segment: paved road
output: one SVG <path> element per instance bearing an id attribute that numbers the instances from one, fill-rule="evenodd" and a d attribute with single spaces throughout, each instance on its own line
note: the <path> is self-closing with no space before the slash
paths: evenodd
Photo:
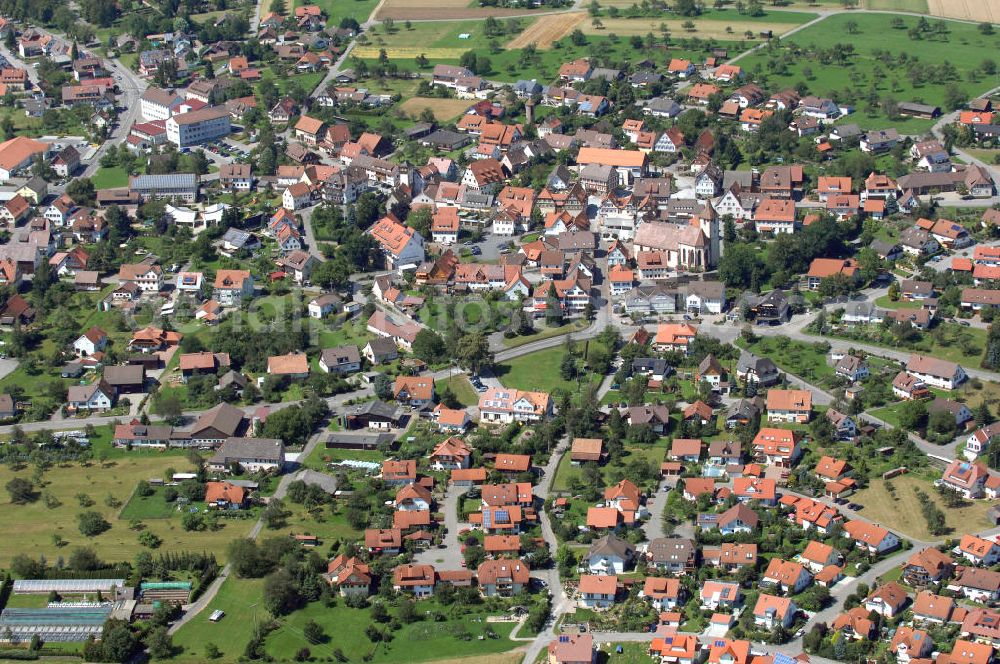
<path id="1" fill-rule="evenodd" d="M 140 103 L 139 99 L 148 86 L 147 82 L 122 64 L 116 59 L 106 58 L 105 61 L 121 92 L 118 102 L 119 112 L 117 122 L 108 140 L 104 141 L 97 149 L 81 175 L 85 177 L 91 177 L 96 172 L 100 165 L 100 160 L 108 147 L 119 144 L 127 137 L 132 125 L 140 118 Z"/>
<path id="2" fill-rule="evenodd" d="M 523 660 L 524 664 L 534 664 L 543 650 L 556 635 L 554 627 L 561 615 L 572 610 L 574 605 L 565 592 L 559 573 L 558 567 L 554 565 L 551 569 L 532 571 L 532 577 L 544 581 L 553 597 L 551 616 L 547 625 L 526 648 Z M 569 446 L 568 438 L 563 437 L 544 468 L 544 473 L 540 482 L 533 490 L 535 496 L 544 501 L 550 494 L 551 487 L 560 461 Z M 551 526 L 551 522 L 547 510 L 540 511 L 540 521 L 543 537 L 554 560 L 557 551 L 558 543 Z"/>
<path id="3" fill-rule="evenodd" d="M 444 525 L 446 529 L 446 533 L 442 543 L 443 548 L 431 548 L 420 551 L 414 556 L 416 563 L 437 565 L 440 569 L 455 570 L 460 569 L 464 559 L 459 538 L 459 532 L 463 526 L 458 519 L 459 508 L 468 488 L 453 485 L 449 485 L 444 501 L 440 505 L 438 509 L 444 513 Z"/>
<path id="4" fill-rule="evenodd" d="M 15 370 L 19 366 L 19 362 L 17 359 L 10 358 L 6 359 L 0 359 L 0 379 L 4 378 Z"/>
<path id="5" fill-rule="evenodd" d="M 658 538 L 662 538 L 666 536 L 663 525 L 664 512 L 669 492 L 662 490 L 669 485 L 665 482 L 661 482 L 657 487 L 655 493 L 647 499 L 647 508 L 650 514 L 649 518 L 642 526 L 644 532 L 647 540 L 651 541 Z"/>

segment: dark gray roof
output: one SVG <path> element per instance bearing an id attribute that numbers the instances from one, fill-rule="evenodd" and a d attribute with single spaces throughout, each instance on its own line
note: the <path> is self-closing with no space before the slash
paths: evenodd
<path id="1" fill-rule="evenodd" d="M 129 188 L 134 190 L 138 189 L 149 190 L 175 190 L 179 189 L 192 190 L 197 187 L 197 176 L 193 174 L 181 173 L 177 174 L 141 175 L 133 177 L 130 182 Z"/>
<path id="2" fill-rule="evenodd" d="M 396 419 L 399 414 L 399 408 L 380 400 L 374 400 L 353 406 L 345 412 L 345 416 L 354 416 L 365 415 L 383 417 L 391 419 Z"/>
<path id="3" fill-rule="evenodd" d="M 264 438 L 230 438 L 223 442 L 222 446 L 211 460 L 212 463 L 227 464 L 244 459 L 249 459 L 269 461 L 276 463 L 283 461 L 284 455 L 284 444 L 280 439 Z"/>
<path id="4" fill-rule="evenodd" d="M 309 469 L 302 469 L 292 478 L 297 481 L 302 481 L 308 485 L 313 486 L 318 486 L 329 494 L 335 493 L 337 489 L 337 482 L 335 478 L 329 475 Z"/>
<path id="5" fill-rule="evenodd" d="M 103 377 L 108 384 L 113 387 L 125 385 L 140 385 L 144 382 L 145 374 L 144 367 L 140 365 L 128 365 L 124 366 L 112 366 L 104 368 Z"/>
<path id="6" fill-rule="evenodd" d="M 647 553 L 653 563 L 683 563 L 689 560 L 696 550 L 696 545 L 692 540 L 684 538 L 656 538 L 651 541 L 647 548 Z"/>
<path id="7" fill-rule="evenodd" d="M 197 432 L 209 428 L 213 428 L 229 436 L 234 435 L 242 423 L 244 416 L 243 411 L 227 403 L 222 403 L 202 414 L 192 428 L 192 432 Z"/>
<path id="8" fill-rule="evenodd" d="M 321 350 L 321 358 L 326 366 L 336 366 L 341 364 L 356 363 L 360 362 L 360 354 L 356 345 L 346 345 Z"/>
<path id="9" fill-rule="evenodd" d="M 588 553 L 588 557 L 613 555 L 618 557 L 625 561 L 631 560 L 635 554 L 635 549 L 632 544 L 613 535 L 609 534 L 593 542 Z"/>

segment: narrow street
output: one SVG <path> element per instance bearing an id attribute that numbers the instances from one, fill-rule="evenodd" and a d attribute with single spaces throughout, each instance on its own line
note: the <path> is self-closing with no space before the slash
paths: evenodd
<path id="1" fill-rule="evenodd" d="M 554 626 L 563 614 L 574 609 L 573 603 L 566 594 L 562 584 L 557 566 L 553 565 L 551 569 L 532 571 L 532 577 L 544 581 L 552 598 L 552 608 L 550 618 L 545 629 L 527 646 L 523 660 L 524 664 L 533 664 L 550 641 L 556 637 Z M 563 438 L 553 452 L 546 466 L 540 483 L 534 487 L 534 495 L 543 501 L 549 496 L 551 488 L 560 460 L 569 447 L 569 438 Z M 552 529 L 548 511 L 543 509 L 539 513 L 543 537 L 548 546 L 552 557 L 556 557 L 558 542 Z"/>
<path id="2" fill-rule="evenodd" d="M 439 569 L 455 570 L 460 569 L 464 558 L 461 549 L 459 533 L 463 526 L 458 520 L 458 513 L 463 499 L 468 491 L 468 487 L 449 485 L 444 501 L 438 506 L 438 510 L 444 514 L 444 525 L 446 532 L 440 548 L 430 548 L 419 551 L 414 557 L 415 563 L 436 565 Z"/>

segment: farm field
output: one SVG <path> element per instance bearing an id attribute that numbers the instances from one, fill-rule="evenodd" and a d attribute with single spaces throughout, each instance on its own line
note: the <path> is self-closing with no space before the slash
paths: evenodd
<path id="1" fill-rule="evenodd" d="M 404 102 L 398 107 L 400 111 L 413 118 L 417 118 L 425 108 L 430 108 L 436 120 L 441 121 L 448 121 L 464 113 L 472 103 L 468 100 L 458 99 L 446 99 L 430 97 L 412 97 Z"/>
<path id="2" fill-rule="evenodd" d="M 922 489 L 945 514 L 947 525 L 957 534 L 976 532 L 991 527 L 987 514 L 990 507 L 989 501 L 976 501 L 971 506 L 955 509 L 945 507 L 930 481 L 914 475 L 902 475 L 889 480 L 895 488 L 895 498 L 885 488 L 886 481 L 881 479 L 871 480 L 869 487 L 857 493 L 851 500 L 865 506 L 859 514 L 866 519 L 900 534 L 924 541 L 932 541 L 939 539 L 928 531 L 914 489 Z"/>
<path id="3" fill-rule="evenodd" d="M 506 48 L 511 49 L 523 48 L 533 43 L 540 49 L 547 49 L 552 47 L 552 43 L 568 35 L 588 17 L 586 12 L 572 12 L 567 14 L 545 16 L 540 18 L 530 27 L 522 32 L 507 43 Z"/>
<path id="4" fill-rule="evenodd" d="M 926 0 L 928 11 L 931 15 L 965 20 L 995 23 L 1000 21 L 1000 1 L 996 0 Z"/>
<path id="5" fill-rule="evenodd" d="M 521 16 L 528 12 L 524 9 L 512 9 L 492 7 L 481 7 L 470 5 L 469 0 L 383 0 L 376 17 L 380 20 L 390 18 L 397 20 L 427 20 L 482 19 L 488 16 L 500 17 Z"/>
<path id="6" fill-rule="evenodd" d="M 43 474 L 44 485 L 38 500 L 26 505 L 11 505 L 4 496 L 7 529 L 18 534 L 17 546 L 0 548 L 0 565 L 7 565 L 14 554 L 27 553 L 34 556 L 43 555 L 52 562 L 76 546 L 91 546 L 102 559 L 110 561 L 132 560 L 137 552 L 145 549 L 137 541 L 137 532 L 129 529 L 129 519 L 120 517 L 119 512 L 128 502 L 138 480 L 162 476 L 169 466 L 183 472 L 193 468 L 186 458 L 172 455 L 149 456 L 143 455 L 88 464 L 70 463 L 54 466 Z M 212 551 L 222 560 L 225 556 L 226 547 L 231 540 L 247 535 L 254 520 L 221 520 L 222 527 L 218 531 L 187 532 L 182 529 L 179 516 L 172 512 L 171 518 L 149 518 L 143 521 L 145 528 L 164 540 L 156 552 L 183 551 Z M 99 513 L 112 525 L 109 530 L 95 537 L 85 537 L 78 531 L 77 514 L 91 510 Z M 0 468 L 0 484 L 5 484 L 14 477 L 32 478 L 31 467 L 15 472 L 5 465 Z M 88 507 L 82 507 L 77 496 L 84 492 L 94 503 Z M 45 494 L 51 495 L 60 505 L 51 508 L 46 505 Z M 138 505 L 134 508 L 151 516 L 155 510 Z M 119 506 L 111 507 L 106 502 L 110 496 Z M 62 538 L 62 546 L 57 546 L 54 536 Z"/>
<path id="7" fill-rule="evenodd" d="M 682 26 L 688 19 L 669 19 L 665 20 L 645 18 L 634 19 L 626 18 L 603 18 L 601 27 L 595 27 L 590 21 L 584 22 L 581 28 L 585 34 L 598 34 L 612 33 L 625 37 L 637 35 L 644 36 L 650 32 L 657 34 L 664 24 L 675 37 L 683 36 L 717 39 L 732 39 L 749 31 L 755 35 L 765 31 L 773 31 L 775 35 L 779 35 L 815 17 L 815 15 L 803 12 L 779 14 L 773 11 L 771 16 L 789 17 L 797 20 L 791 21 L 762 19 L 758 20 L 747 20 L 733 13 L 733 20 L 719 19 L 690 19 L 695 28 L 688 30 Z"/>
<path id="8" fill-rule="evenodd" d="M 758 79 L 765 86 L 777 88 L 805 83 L 810 93 L 853 101 L 857 111 L 841 121 L 858 123 L 867 129 L 894 127 L 902 133 L 920 133 L 929 129 L 934 121 L 916 118 L 890 118 L 883 113 L 881 104 L 870 104 L 866 95 L 857 91 L 871 90 L 877 98 L 920 102 L 944 106 L 948 84 L 956 84 L 963 98 L 970 98 L 992 87 L 992 78 L 975 76 L 983 60 L 982 54 L 997 49 L 998 37 L 982 35 L 974 24 L 946 21 L 947 34 L 941 36 L 926 32 L 920 40 L 912 40 L 909 34 L 919 21 L 915 17 L 884 14 L 852 14 L 838 13 L 800 31 L 783 41 L 780 48 L 773 50 L 763 49 L 739 61 L 742 66 L 752 72 L 760 71 Z M 957 75 L 945 80 L 937 77 L 929 81 L 919 80 L 925 67 L 945 61 L 953 65 Z M 846 38 L 855 49 L 843 63 L 824 62 L 820 54 L 838 50 Z M 902 75 L 887 78 L 881 73 L 886 65 L 876 57 L 876 51 L 888 52 L 892 67 Z M 909 64 L 897 65 L 898 57 L 905 54 L 912 60 Z M 893 27 L 893 20 L 901 21 L 901 27 Z"/>
<path id="9" fill-rule="evenodd" d="M 547 17 L 528 17 L 517 18 L 520 27 L 488 39 L 483 33 L 483 22 L 463 20 L 451 21 L 414 22 L 408 30 L 397 22 L 394 31 L 387 35 L 382 27 L 369 33 L 367 44 L 357 44 L 351 55 L 374 65 L 383 48 L 388 59 L 396 63 L 402 71 L 419 71 L 427 74 L 435 63 L 457 64 L 464 52 L 471 51 L 490 61 L 491 71 L 481 73 L 494 80 L 513 81 L 523 79 L 552 80 L 564 62 L 583 57 L 599 57 L 610 66 L 622 66 L 634 59 L 635 49 L 630 39 L 622 35 L 614 35 L 608 30 L 586 35 L 586 42 L 580 45 L 573 44 L 567 36 L 554 43 L 554 35 L 548 37 L 549 48 L 539 48 L 534 58 L 525 58 L 523 49 L 503 47 L 527 32 L 534 31 L 538 22 Z M 702 59 L 717 48 L 726 49 L 733 53 L 740 52 L 755 45 L 757 41 L 746 41 L 742 32 L 736 32 L 727 40 L 711 38 L 697 33 L 686 34 L 678 31 L 671 34 L 672 43 L 669 48 L 659 47 L 646 56 L 665 65 L 672 58 Z M 814 15 L 800 12 L 783 12 L 797 22 L 808 21 Z M 418 68 L 414 60 L 422 54 L 429 60 L 426 67 Z M 590 26 L 589 21 L 584 21 L 577 27 Z M 469 35 L 468 39 L 460 39 L 460 35 Z M 780 15 L 774 11 L 767 16 Z"/>

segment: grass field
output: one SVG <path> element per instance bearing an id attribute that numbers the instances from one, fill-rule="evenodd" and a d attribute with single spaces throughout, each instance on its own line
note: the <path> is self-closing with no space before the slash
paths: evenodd
<path id="1" fill-rule="evenodd" d="M 470 106 L 469 100 L 420 97 L 411 97 L 399 105 L 399 110 L 413 118 L 417 118 L 425 108 L 430 108 L 436 120 L 441 121 L 448 121 L 464 113 Z"/>
<path id="2" fill-rule="evenodd" d="M 25 553 L 34 557 L 44 555 L 51 562 L 75 546 L 92 546 L 102 559 L 110 561 L 132 560 L 137 552 L 144 548 L 137 542 L 137 533 L 129 529 L 128 518 L 119 518 L 119 507 L 108 506 L 105 501 L 109 496 L 123 505 L 127 502 L 138 480 L 163 476 L 168 466 L 180 471 L 190 470 L 191 464 L 183 457 L 165 455 L 157 456 L 142 456 L 115 459 L 102 464 L 94 463 L 86 466 L 73 463 L 53 467 L 44 474 L 41 494 L 49 493 L 61 505 L 50 509 L 43 498 L 26 505 L 12 505 L 3 497 L 6 528 L 18 537 L 8 546 L 0 548 L 0 566 L 6 565 L 14 554 Z M 146 528 L 164 540 L 158 551 L 213 551 L 221 559 L 225 557 L 225 548 L 231 540 L 245 535 L 253 525 L 251 520 L 223 520 L 221 529 L 214 532 L 185 532 L 181 527 L 179 518 L 150 518 L 144 522 Z M 78 530 L 77 515 L 86 510 L 98 511 L 111 525 L 111 529 L 93 538 L 83 536 Z M 15 476 L 31 479 L 33 471 L 30 467 L 14 473 L 7 465 L 0 467 L 0 486 Z M 82 508 L 76 496 L 81 493 L 87 494 L 94 503 L 91 507 Z M 60 536 L 65 544 L 57 547 L 53 536 Z"/>
<path id="3" fill-rule="evenodd" d="M 268 637 L 266 651 L 278 660 L 287 661 L 302 647 L 309 646 L 314 656 L 333 657 L 335 648 L 340 648 L 351 661 L 394 662 L 415 662 L 436 660 L 445 658 L 504 652 L 516 646 L 508 638 L 514 623 L 494 623 L 489 625 L 500 638 L 478 640 L 486 628 L 485 613 L 479 613 L 466 606 L 443 607 L 431 599 L 419 602 L 420 611 L 442 611 L 448 619 L 442 622 L 433 622 L 428 619 L 404 625 L 394 632 L 391 643 L 372 644 L 364 633 L 371 621 L 370 611 L 349 608 L 341 605 L 329 609 L 317 601 L 281 620 L 281 627 Z M 329 642 L 312 645 L 305 640 L 302 629 L 308 620 L 315 620 L 331 638 Z M 463 634 L 471 634 L 471 640 L 463 640 Z"/>
<path id="4" fill-rule="evenodd" d="M 679 37 L 683 35 L 722 40 L 738 38 L 748 31 L 756 35 L 764 31 L 771 31 L 779 35 L 815 17 L 811 14 L 798 12 L 770 13 L 775 17 L 795 20 L 748 20 L 733 12 L 731 18 L 714 19 L 696 18 L 691 20 L 695 28 L 688 30 L 682 26 L 690 19 L 624 18 L 603 18 L 597 27 L 590 21 L 584 21 L 580 26 L 584 33 L 597 35 L 611 33 L 624 37 L 636 35 L 643 36 L 649 33 L 659 34 L 662 26 L 666 26 L 672 35 Z M 720 15 L 725 12 L 715 12 Z"/>
<path id="5" fill-rule="evenodd" d="M 928 0 L 863 0 L 863 4 L 866 9 L 896 11 L 918 13 L 928 13 Z"/>
<path id="6" fill-rule="evenodd" d="M 459 402 L 464 406 L 473 406 L 477 405 L 479 400 L 478 394 L 473 388 L 465 374 L 460 374 L 436 381 L 435 385 L 438 392 L 445 386 L 449 387 Z"/>
<path id="7" fill-rule="evenodd" d="M 908 31 L 918 23 L 915 17 L 894 17 L 888 14 L 863 14 L 837 13 L 800 31 L 782 42 L 781 48 L 775 51 L 763 49 L 740 61 L 740 65 L 752 72 L 760 70 L 765 80 L 757 79 L 768 87 L 781 88 L 805 82 L 812 94 L 842 98 L 849 95 L 837 91 L 873 89 L 878 99 L 889 98 L 899 101 L 915 101 L 944 106 L 946 86 L 955 83 L 967 98 L 994 86 L 994 81 L 989 77 L 969 79 L 970 73 L 979 68 L 983 60 L 982 53 L 996 50 L 997 37 L 982 35 L 974 24 L 946 22 L 948 33 L 942 37 L 926 34 L 918 41 L 911 40 Z M 920 72 L 918 64 L 897 67 L 902 75 L 888 77 L 883 75 L 885 65 L 874 56 L 874 50 L 888 51 L 893 60 L 902 53 L 928 65 L 948 61 L 959 74 L 953 79 L 914 83 L 908 71 Z M 934 121 L 915 118 L 891 119 L 884 115 L 879 104 L 876 109 L 860 98 L 857 104 L 858 112 L 847 117 L 843 122 L 857 122 L 866 128 L 896 127 L 901 133 L 919 133 L 928 130 Z M 855 53 L 844 64 L 824 64 L 817 54 L 818 50 L 836 49 L 845 39 L 855 47 Z M 902 20 L 903 29 L 891 27 L 893 19 Z M 792 54 L 792 44 L 804 51 Z"/>
<path id="8" fill-rule="evenodd" d="M 577 380 L 564 380 L 560 374 L 560 366 L 566 351 L 563 345 L 534 352 L 497 364 L 495 373 L 505 387 L 523 390 L 551 392 L 558 389 L 572 391 L 577 391 Z M 590 381 L 600 382 L 601 376 L 582 371 L 578 382 L 583 385 Z M 579 351 L 582 353 L 582 343 Z"/>
<path id="9" fill-rule="evenodd" d="M 254 624 L 266 620 L 269 616 L 262 606 L 263 580 L 244 580 L 231 576 L 223 584 L 219 592 L 206 609 L 179 630 L 174 636 L 174 644 L 183 651 L 171 660 L 182 663 L 201 663 L 209 660 L 205 655 L 205 644 L 214 643 L 222 652 L 224 656 L 214 662 L 235 662 L 243 653 L 244 647 L 251 637 Z M 211 622 L 208 618 L 214 610 L 223 610 L 226 616 L 218 623 Z"/>
<path id="10" fill-rule="evenodd" d="M 967 507 L 956 509 L 945 508 L 936 491 L 928 480 L 912 475 L 903 475 L 890 480 L 895 488 L 895 498 L 885 489 L 885 481 L 878 479 L 872 480 L 869 487 L 857 493 L 852 501 L 864 505 L 861 516 L 895 532 L 924 541 L 933 541 L 940 538 L 930 535 L 913 488 L 923 490 L 944 512 L 947 525 L 957 534 L 975 532 L 992 526 L 987 516 L 990 505 L 989 501 L 978 501 Z"/>
<path id="11" fill-rule="evenodd" d="M 329 25 L 337 26 L 342 18 L 353 18 L 360 23 L 364 23 L 378 4 L 378 0 L 295 0 L 290 6 L 295 7 L 310 4 L 318 5 L 329 18 Z"/>
<path id="12" fill-rule="evenodd" d="M 128 174 L 123 168 L 117 167 L 105 168 L 101 166 L 92 177 L 91 180 L 96 190 L 124 187 L 128 185 Z"/>

